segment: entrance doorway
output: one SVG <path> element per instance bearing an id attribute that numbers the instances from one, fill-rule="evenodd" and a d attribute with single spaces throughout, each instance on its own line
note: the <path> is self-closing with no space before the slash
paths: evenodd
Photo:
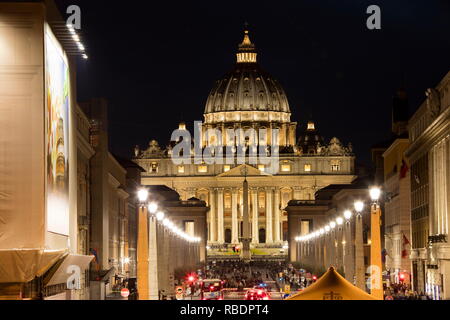
<path id="1" fill-rule="evenodd" d="M 259 229 L 259 243 L 266 243 L 266 230 L 264 228 L 260 228 L 262 229 Z"/>
<path id="2" fill-rule="evenodd" d="M 231 235 L 232 237 L 231 229 L 225 229 L 225 243 L 226 243 L 230 244 L 231 242 Z"/>

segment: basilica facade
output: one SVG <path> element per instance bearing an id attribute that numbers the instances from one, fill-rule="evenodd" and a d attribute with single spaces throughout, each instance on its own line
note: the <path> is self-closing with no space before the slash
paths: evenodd
<path id="1" fill-rule="evenodd" d="M 274 152 L 272 148 L 277 145 L 276 165 L 278 170 L 268 170 L 267 162 L 253 159 L 249 154 L 245 154 L 244 163 L 235 161 L 222 163 L 197 162 L 193 161 L 180 164 L 173 161 L 174 140 L 166 146 L 161 146 L 153 139 L 145 150 L 136 146 L 134 161 L 146 171 L 142 173 L 142 185 L 165 185 L 177 191 L 183 201 L 193 198 L 204 200 L 209 208 L 207 220 L 208 245 L 239 244 L 243 228 L 243 180 L 247 179 L 250 188 L 248 201 L 249 207 L 250 228 L 253 247 L 273 247 L 280 246 L 286 241 L 288 232 L 286 207 L 289 201 L 294 199 L 308 201 L 314 200 L 316 191 L 331 184 L 350 184 L 355 178 L 354 157 L 351 144 L 344 145 L 335 137 L 330 140 L 324 140 L 313 121 L 308 121 L 297 137 L 297 122 L 291 121 L 291 110 L 286 95 L 280 83 L 258 65 L 256 48 L 250 40 L 248 31 L 245 31 L 244 38 L 238 49 L 234 68 L 215 83 L 207 99 L 204 114 L 204 121 L 201 125 L 200 143 L 202 149 L 209 147 L 232 148 L 232 152 L 236 152 L 235 146 L 241 138 L 229 134 L 230 130 L 240 129 L 245 130 L 254 129 L 258 134 L 245 138 L 244 144 L 266 146 L 267 157 Z M 302 221 L 301 232 L 306 234 L 312 226 L 309 221 Z M 186 130 L 185 124 L 181 123 L 178 130 Z M 190 156 L 194 159 L 194 150 Z M 221 134 L 210 134 L 215 131 Z"/>

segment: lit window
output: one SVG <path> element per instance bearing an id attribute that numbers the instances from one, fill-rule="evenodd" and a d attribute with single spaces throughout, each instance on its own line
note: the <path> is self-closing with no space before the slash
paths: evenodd
<path id="1" fill-rule="evenodd" d="M 315 130 L 315 126 L 314 122 L 310 121 L 309 121 L 307 125 L 307 130 Z"/>
<path id="2" fill-rule="evenodd" d="M 264 172 L 265 168 L 266 167 L 262 164 L 259 164 L 258 167 L 259 170 L 263 172 Z"/>
<path id="3" fill-rule="evenodd" d="M 205 165 L 199 165 L 198 168 L 198 172 L 201 173 L 207 173 L 207 166 Z"/>
<path id="4" fill-rule="evenodd" d="M 338 160 L 331 160 L 331 171 L 338 172 L 336 171 L 340 171 L 340 161 Z"/>
<path id="5" fill-rule="evenodd" d="M 150 166 L 150 172 L 153 173 L 157 173 L 158 171 L 158 163 L 156 162 L 152 162 Z"/>
<path id="6" fill-rule="evenodd" d="M 179 165 L 181 166 L 178 166 L 178 173 L 185 173 L 185 167 L 183 165 Z"/>
<path id="7" fill-rule="evenodd" d="M 230 165 L 224 165 L 224 167 L 223 171 L 226 172 L 230 171 L 231 167 Z"/>
<path id="8" fill-rule="evenodd" d="M 311 168 L 312 168 L 311 164 L 305 164 L 304 167 L 304 171 L 307 172 L 311 172 Z"/>
<path id="9" fill-rule="evenodd" d="M 281 167 L 281 171 L 284 172 L 290 172 L 291 170 L 291 165 L 287 163 L 286 164 L 282 164 Z"/>

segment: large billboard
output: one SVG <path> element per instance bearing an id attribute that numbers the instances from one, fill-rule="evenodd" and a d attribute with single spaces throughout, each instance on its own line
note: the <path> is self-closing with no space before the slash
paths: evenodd
<path id="1" fill-rule="evenodd" d="M 46 205 L 47 219 L 47 231 L 69 236 L 69 121 L 71 106 L 69 65 L 66 55 L 58 41 L 54 35 L 50 27 L 46 24 L 45 33 L 45 81 L 46 85 L 45 92 L 46 114 L 46 175 L 47 201 Z"/>

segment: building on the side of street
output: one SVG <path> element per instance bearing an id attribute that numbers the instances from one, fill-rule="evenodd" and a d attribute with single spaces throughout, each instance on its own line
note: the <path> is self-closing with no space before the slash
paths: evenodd
<path id="1" fill-rule="evenodd" d="M 410 257 L 412 261 L 412 280 L 414 291 L 424 292 L 436 299 L 450 299 L 450 246 L 448 236 L 450 208 L 450 78 L 449 71 L 436 87 L 427 89 L 426 94 L 427 98 L 410 119 L 408 126 L 410 145 L 406 152 L 406 156 L 410 162 L 411 188 L 411 232 L 412 248 Z"/>
<path id="2" fill-rule="evenodd" d="M 85 170 L 91 151 L 79 136 L 85 134 L 84 124 L 77 121 L 80 114 L 77 110 L 75 85 L 76 81 L 76 60 L 81 54 L 77 49 L 69 30 L 53 2 L 45 1 L 0 3 L 0 135 L 2 150 L 0 157 L 0 221 L 0 297 L 8 299 L 76 299 L 86 297 L 83 275 L 93 257 L 86 254 L 86 236 L 79 236 L 83 218 L 87 216 L 86 203 L 82 198 L 86 193 L 78 194 L 78 180 Z"/>
<path id="3" fill-rule="evenodd" d="M 349 282 L 356 283 L 356 244 L 355 235 L 356 213 L 354 209 L 354 203 L 361 200 L 364 204 L 364 208 L 361 214 L 362 220 L 362 236 L 360 244 L 362 259 L 361 281 L 357 284 L 365 290 L 365 272 L 370 264 L 370 203 L 368 191 L 373 181 L 373 177 L 360 177 L 348 185 L 331 185 L 316 192 L 315 201 L 306 201 L 292 200 L 285 209 L 288 213 L 289 231 L 289 261 L 298 263 L 308 269 L 321 273 L 326 271 L 330 266 L 334 266 Z M 338 217 L 342 217 L 347 209 L 352 211 L 352 217 L 334 230 L 325 230 L 331 221 L 335 222 Z M 312 234 L 316 236 L 307 240 L 298 239 Z"/>
<path id="4" fill-rule="evenodd" d="M 141 186 L 141 173 L 145 171 L 145 170 L 132 161 L 121 157 L 115 156 L 120 165 L 127 170 L 125 190 L 130 196 L 127 203 L 127 210 L 125 211 L 126 217 L 125 219 L 129 228 L 124 228 L 122 237 L 126 243 L 125 252 L 128 252 L 128 256 L 125 258 L 126 264 L 124 265 L 125 269 L 125 272 L 129 278 L 136 278 L 137 274 L 137 236 L 138 210 L 139 206 L 136 197 L 134 196 Z"/>
<path id="5" fill-rule="evenodd" d="M 140 182 L 136 175 L 137 165 L 132 166 L 123 159 L 118 159 L 109 152 L 108 131 L 108 111 L 107 100 L 100 98 L 96 98 L 79 104 L 90 120 L 91 127 L 90 138 L 91 144 L 95 152 L 90 162 L 90 174 L 91 184 L 90 188 L 92 195 L 91 199 L 90 242 L 90 251 L 96 258 L 91 265 L 91 299 L 104 299 L 111 294 L 114 286 L 120 284 L 132 274 L 136 274 L 135 267 L 136 259 L 130 256 L 130 239 L 134 247 L 133 255 L 135 255 L 135 246 L 137 234 L 129 231 L 136 231 L 136 226 L 130 224 L 130 216 L 132 216 L 131 221 L 136 225 L 137 206 L 136 193 Z"/>
<path id="6" fill-rule="evenodd" d="M 390 276 L 390 283 L 398 283 L 410 284 L 411 272 L 411 263 L 409 257 L 411 245 L 411 227 L 410 204 L 410 174 L 407 162 L 404 155 L 405 150 L 409 147 L 409 142 L 408 138 L 398 138 L 395 141 L 384 154 L 385 162 L 385 182 L 384 186 L 385 198 L 385 208 L 384 212 L 385 218 L 384 230 L 386 257 L 385 264 L 386 270 Z"/>
<path id="7" fill-rule="evenodd" d="M 76 112 L 77 136 L 77 219 L 78 231 L 77 242 L 78 254 L 86 255 L 90 255 L 90 230 L 91 208 L 91 174 L 90 159 L 94 156 L 95 152 L 90 143 L 90 134 L 91 126 L 89 120 L 77 104 Z M 89 300 L 89 270 L 87 269 L 81 276 L 80 280 L 81 288 L 78 293 L 80 300 Z"/>
<path id="8" fill-rule="evenodd" d="M 297 140 L 297 123 L 291 121 L 291 112 L 286 94 L 278 81 L 259 67 L 255 46 L 250 40 L 248 31 L 245 31 L 244 38 L 238 49 L 236 63 L 234 69 L 216 82 L 207 99 L 204 114 L 204 122 L 197 143 L 202 152 L 210 148 L 231 154 L 231 162 L 209 164 L 206 158 L 202 163 L 195 163 L 194 147 L 190 150 L 189 163 L 177 164 L 173 162 L 174 140 L 166 148 L 153 139 L 148 147 L 142 150 L 136 145 L 134 161 L 146 170 L 142 175 L 142 184 L 147 185 L 165 185 L 176 190 L 184 201 L 194 196 L 206 202 L 210 209 L 207 222 L 209 254 L 215 254 L 224 247 L 240 244 L 243 222 L 243 193 L 242 184 L 245 175 L 250 186 L 249 200 L 252 246 L 258 251 L 269 255 L 278 253 L 287 241 L 288 225 L 287 213 L 284 209 L 290 200 L 314 200 L 315 191 L 332 184 L 349 184 L 355 179 L 353 150 L 351 144 L 343 145 L 339 139 L 335 138 L 325 141 L 313 121 L 309 121 Z M 269 165 L 272 149 L 276 150 L 279 145 L 279 155 L 275 174 L 270 170 Z M 237 145 L 247 145 L 245 163 L 237 163 Z M 234 136 L 229 130 L 235 132 L 240 129 L 246 132 L 251 129 L 256 130 L 258 136 Z M 257 150 L 256 144 L 265 146 L 263 157 L 250 156 L 250 148 Z M 179 127 L 180 131 L 186 130 L 186 125 L 182 122 Z M 278 131 L 278 136 L 272 134 Z"/>
<path id="9" fill-rule="evenodd" d="M 151 201 L 157 203 L 158 207 L 158 211 L 163 212 L 165 218 L 170 220 L 174 225 L 191 237 L 200 239 L 200 242 L 192 242 L 176 236 L 162 221 L 158 221 L 154 217 L 150 219 L 149 230 L 149 259 L 150 263 L 149 268 L 149 294 L 151 300 L 158 299 L 158 291 L 168 297 L 173 296 L 177 278 L 184 277 L 189 273 L 204 268 L 206 261 L 206 250 L 207 238 L 206 219 L 209 209 L 204 201 L 195 198 L 191 198 L 187 200 L 181 200 L 180 195 L 174 190 L 162 185 L 148 186 Z"/>
<path id="10" fill-rule="evenodd" d="M 409 141 L 407 129 L 408 113 L 408 101 L 405 89 L 399 89 L 396 93 L 393 100 L 392 119 L 392 130 L 393 136 L 391 145 L 383 152 L 384 164 L 384 182 L 385 204 L 384 213 L 385 267 L 390 283 L 410 285 L 411 273 L 411 263 L 409 258 L 410 252 L 411 231 L 410 202 L 410 174 L 405 152 L 409 145 Z"/>

